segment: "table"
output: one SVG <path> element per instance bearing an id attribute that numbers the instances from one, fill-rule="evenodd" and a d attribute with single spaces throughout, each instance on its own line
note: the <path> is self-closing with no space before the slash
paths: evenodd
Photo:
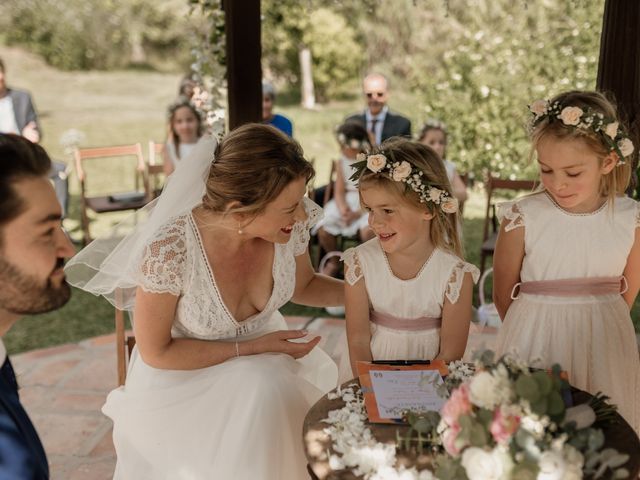
<path id="1" fill-rule="evenodd" d="M 322 431 L 329 425 L 321 421 L 327 417 L 329 411 L 341 408 L 345 405 L 341 398 L 329 400 L 325 394 L 308 412 L 305 419 L 303 429 L 303 436 L 309 472 L 313 480 L 355 480 L 361 478 L 356 476 L 349 470 L 332 471 L 329 467 L 328 456 L 333 452 L 329 436 Z M 619 417 L 620 423 L 602 428 L 607 440 L 607 445 L 615 448 L 622 453 L 630 454 L 630 459 L 624 467 L 630 472 L 630 479 L 637 478 L 640 473 L 640 440 L 628 423 Z M 370 429 L 378 441 L 385 443 L 395 443 L 397 432 L 404 435 L 408 430 L 409 426 L 386 424 L 368 424 Z M 420 470 L 429 466 L 429 458 L 425 455 L 419 456 L 414 453 L 398 452 L 397 457 L 399 462 L 407 466 L 415 466 Z M 587 402 L 592 396 L 586 392 L 572 388 L 573 401 L 575 405 Z M 360 383 L 355 379 L 344 383 L 340 388 L 344 388 L 353 383 Z"/>

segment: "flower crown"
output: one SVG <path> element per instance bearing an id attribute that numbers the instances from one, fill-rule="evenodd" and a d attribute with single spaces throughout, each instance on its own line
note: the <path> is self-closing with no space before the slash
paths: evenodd
<path id="1" fill-rule="evenodd" d="M 619 158 L 617 166 L 624 165 L 626 160 L 634 151 L 633 141 L 619 127 L 619 123 L 613 119 L 591 109 L 574 106 L 564 106 L 558 101 L 552 103 L 547 100 L 537 100 L 530 105 L 529 109 L 533 115 L 530 126 L 532 131 L 540 123 L 547 118 L 551 122 L 559 120 L 566 126 L 582 130 L 595 132 L 610 151 L 615 151 Z"/>
<path id="2" fill-rule="evenodd" d="M 398 182 L 403 182 L 419 195 L 421 203 L 431 202 L 439 206 L 444 213 L 454 213 L 459 210 L 458 200 L 450 195 L 447 191 L 432 186 L 426 179 L 423 171 L 406 161 L 388 161 L 387 157 L 382 153 L 368 155 L 363 153 L 359 153 L 356 158 L 357 161 L 350 166 L 356 171 L 349 179 L 356 182 L 360 177 L 364 169 L 367 169 L 375 173 L 386 173 L 391 180 Z"/>

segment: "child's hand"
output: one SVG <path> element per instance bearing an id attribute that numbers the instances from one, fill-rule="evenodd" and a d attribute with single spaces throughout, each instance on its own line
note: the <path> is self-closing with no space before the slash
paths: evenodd
<path id="1" fill-rule="evenodd" d="M 348 211 L 343 214 L 342 213 L 342 218 L 343 222 L 347 225 L 349 225 L 355 221 L 360 218 L 361 214 L 360 212 L 356 212 L 349 210 Z"/>

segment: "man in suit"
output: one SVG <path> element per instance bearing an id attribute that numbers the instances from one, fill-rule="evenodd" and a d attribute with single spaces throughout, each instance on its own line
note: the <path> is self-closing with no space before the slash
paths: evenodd
<path id="1" fill-rule="evenodd" d="M 75 252 L 61 225 L 62 212 L 54 190 L 48 178 L 52 163 L 43 148 L 18 135 L 10 134 L 0 134 L 0 336 L 1 338 L 22 315 L 42 313 L 57 309 L 70 299 L 70 288 L 65 279 L 63 268 L 65 258 L 72 256 Z M 28 416 L 20 403 L 16 378 L 4 345 L 0 339 L 0 447 L 0 479 L 39 480 L 49 479 L 48 462 L 41 442 Z"/>
<path id="2" fill-rule="evenodd" d="M 38 143 L 41 137 L 39 124 L 37 114 L 30 95 L 27 91 L 19 90 L 8 87 L 6 81 L 6 71 L 4 63 L 0 58 L 0 133 L 12 133 L 21 135 L 33 142 Z"/>
<path id="3" fill-rule="evenodd" d="M 363 113 L 350 116 L 345 120 L 356 122 L 364 126 L 370 134 L 371 143 L 375 145 L 379 145 L 385 140 L 394 136 L 400 136 L 411 137 L 411 124 L 410 120 L 399 114 L 391 112 L 386 104 L 388 99 L 388 81 L 382 74 L 372 73 L 365 77 L 363 83 L 363 91 L 367 104 L 367 108 Z"/>

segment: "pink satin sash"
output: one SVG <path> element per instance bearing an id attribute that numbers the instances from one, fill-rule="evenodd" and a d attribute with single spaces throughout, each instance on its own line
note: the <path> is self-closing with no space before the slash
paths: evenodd
<path id="1" fill-rule="evenodd" d="M 374 323 L 391 329 L 409 331 L 417 331 L 440 328 L 442 319 L 433 317 L 421 317 L 413 319 L 401 318 L 373 311 L 370 311 L 370 321 Z"/>
<path id="2" fill-rule="evenodd" d="M 595 295 L 601 295 L 622 294 L 629 288 L 625 276 L 618 276 L 616 277 L 605 277 L 534 281 L 518 283 L 513 287 L 511 294 L 511 299 L 516 299 L 520 293 L 561 297 L 571 297 Z"/>

